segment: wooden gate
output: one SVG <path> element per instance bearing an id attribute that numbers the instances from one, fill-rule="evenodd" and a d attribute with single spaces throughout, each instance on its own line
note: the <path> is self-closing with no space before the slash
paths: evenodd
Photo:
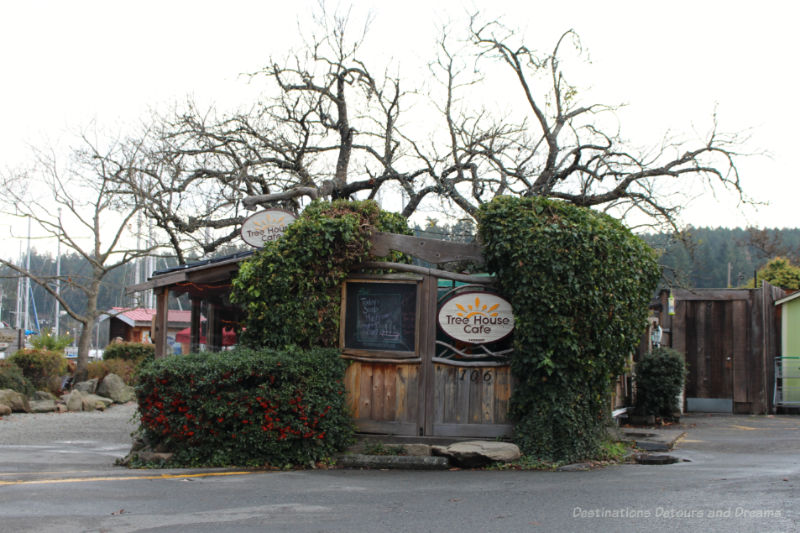
<path id="1" fill-rule="evenodd" d="M 415 436 L 443 436 L 494 437 L 510 434 L 512 428 L 507 419 L 508 403 L 513 388 L 508 359 L 511 350 L 506 345 L 492 344 L 487 347 L 455 342 L 444 335 L 436 320 L 440 304 L 460 291 L 484 291 L 492 282 L 491 278 L 460 275 L 439 270 L 392 263 L 375 263 L 367 266 L 408 270 L 413 273 L 369 276 L 365 274 L 354 275 L 344 284 L 340 342 L 345 358 L 349 360 L 345 381 L 349 405 L 359 432 Z M 381 245 L 428 259 L 435 248 L 437 263 L 464 258 L 464 246 L 396 235 L 391 237 L 391 245 L 379 242 L 378 251 Z M 449 279 L 449 287 L 440 287 L 439 279 Z M 358 319 L 364 326 L 358 329 L 355 324 Z M 474 255 L 476 246 L 468 245 Z M 419 246 L 428 247 L 420 253 Z"/>
<path id="2" fill-rule="evenodd" d="M 765 413 L 772 410 L 770 392 L 774 381 L 771 362 L 775 354 L 777 329 L 773 302 L 783 294 L 781 290 L 764 283 L 761 289 L 675 290 L 675 315 L 671 321 L 671 347 L 685 354 L 688 370 L 685 395 L 687 411 L 699 411 L 747 413 Z"/>

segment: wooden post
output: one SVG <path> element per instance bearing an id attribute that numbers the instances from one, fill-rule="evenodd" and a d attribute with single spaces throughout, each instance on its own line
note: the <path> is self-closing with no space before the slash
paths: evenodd
<path id="1" fill-rule="evenodd" d="M 156 298 L 156 312 L 154 332 L 155 337 L 153 340 L 155 344 L 155 358 L 164 358 L 167 354 L 168 313 L 168 305 L 169 291 L 167 287 L 155 288 Z"/>
<path id="2" fill-rule="evenodd" d="M 420 325 L 422 334 L 420 339 L 421 357 L 421 399 L 425 399 L 420 410 L 423 421 L 422 427 L 424 435 L 433 435 L 433 429 L 435 398 L 435 371 L 433 361 L 436 348 L 436 329 L 438 294 L 438 279 L 433 276 L 424 276 L 422 284 L 422 315 Z"/>
<path id="3" fill-rule="evenodd" d="M 211 351 L 220 351 L 222 346 L 221 323 L 219 319 L 219 310 L 217 304 L 207 301 L 206 343 L 207 349 Z"/>
<path id="4" fill-rule="evenodd" d="M 191 301 L 190 336 L 190 347 L 189 351 L 192 353 L 197 353 L 200 347 L 201 327 L 201 308 L 202 300 L 199 298 L 192 298 Z"/>

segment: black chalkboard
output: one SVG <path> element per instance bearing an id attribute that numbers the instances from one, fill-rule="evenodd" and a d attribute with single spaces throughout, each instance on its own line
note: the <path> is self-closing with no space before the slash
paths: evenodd
<path id="1" fill-rule="evenodd" d="M 416 344 L 416 320 L 417 284 L 391 281 L 385 282 L 345 282 L 344 349 L 408 352 L 414 353 Z"/>

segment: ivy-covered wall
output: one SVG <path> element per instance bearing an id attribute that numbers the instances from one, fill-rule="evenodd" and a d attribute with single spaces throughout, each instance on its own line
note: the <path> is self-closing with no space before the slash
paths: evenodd
<path id="1" fill-rule="evenodd" d="M 512 371 L 517 380 L 511 401 L 510 415 L 515 422 L 515 439 L 524 452 L 550 460 L 573 460 L 595 456 L 605 433 L 610 387 L 613 377 L 621 372 L 627 355 L 635 348 L 644 330 L 648 304 L 660 275 L 654 252 L 617 220 L 589 209 L 542 198 L 519 198 L 503 197 L 481 207 L 479 214 L 479 230 L 489 270 L 496 274 L 500 291 L 512 304 L 516 322 Z"/>
<path id="2" fill-rule="evenodd" d="M 338 343 L 342 284 L 353 267 L 369 259 L 370 235 L 374 230 L 405 234 L 410 234 L 406 219 L 399 215 L 381 210 L 375 202 L 338 200 L 333 202 L 315 202 L 308 206 L 294 223 L 288 227 L 281 239 L 268 243 L 251 258 L 241 265 L 237 278 L 233 281 L 231 299 L 242 306 L 245 312 L 244 329 L 241 333 L 241 342 L 247 346 L 279 348 L 290 345 L 305 347 L 335 347 Z M 389 259 L 397 262 L 400 258 L 398 254 Z"/>

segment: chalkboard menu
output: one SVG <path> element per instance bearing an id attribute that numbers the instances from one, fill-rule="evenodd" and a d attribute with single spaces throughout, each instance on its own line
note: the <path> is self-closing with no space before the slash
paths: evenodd
<path id="1" fill-rule="evenodd" d="M 345 283 L 344 300 L 344 315 L 343 336 L 344 348 L 354 350 L 404 352 L 415 354 L 416 342 L 417 282 L 391 281 L 369 282 L 349 281 Z"/>

